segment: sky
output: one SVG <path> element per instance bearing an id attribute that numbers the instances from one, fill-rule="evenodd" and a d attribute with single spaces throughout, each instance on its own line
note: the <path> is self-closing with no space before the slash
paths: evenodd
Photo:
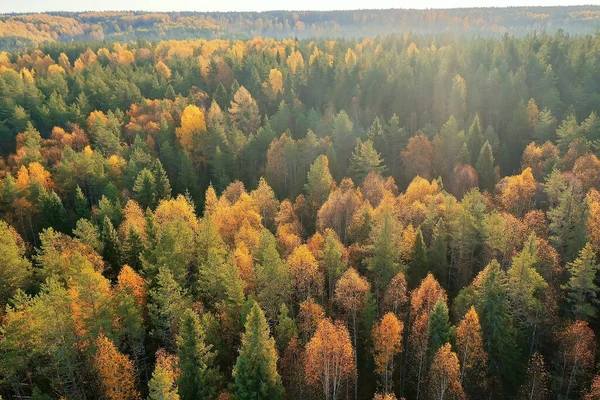
<path id="1" fill-rule="evenodd" d="M 591 4 L 600 4 L 600 0 L 432 0 L 409 1 L 397 0 L 316 0 L 291 1 L 271 0 L 155 0 L 11 0 L 0 0 L 0 13 L 19 12 L 72 11 L 142 10 L 147 11 L 256 11 L 279 10 L 323 10 L 362 9 L 417 8 L 421 9 L 430 8 L 486 7 L 525 6 L 545 6 Z"/>

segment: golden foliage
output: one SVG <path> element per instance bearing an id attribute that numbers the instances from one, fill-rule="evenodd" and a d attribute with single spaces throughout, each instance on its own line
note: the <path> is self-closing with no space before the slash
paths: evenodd
<path id="1" fill-rule="evenodd" d="M 104 396 L 110 400 L 117 400 L 142 399 L 139 393 L 135 388 L 135 373 L 133 363 L 124 355 L 119 352 L 108 338 L 102 334 L 94 341 L 97 349 L 94 359 L 94 364 L 100 379 Z"/>

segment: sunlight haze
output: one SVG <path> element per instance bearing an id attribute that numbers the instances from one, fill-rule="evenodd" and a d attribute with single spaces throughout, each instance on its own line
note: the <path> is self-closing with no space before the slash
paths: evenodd
<path id="1" fill-rule="evenodd" d="M 328 1 L 309 0 L 300 2 L 284 2 L 269 0 L 257 2 L 249 2 L 240 0 L 212 1 L 198 1 L 180 0 L 164 1 L 154 0 L 150 1 L 144 0 L 106 0 L 101 2 L 89 0 L 31 0 L 26 2 L 4 1 L 0 2 L 0 12 L 4 13 L 21 12 L 76 11 L 138 10 L 151 11 L 197 11 L 201 12 L 232 11 L 301 10 L 344 10 L 367 9 L 411 8 L 415 9 L 438 8 L 503 7 L 522 6 L 562 6 L 586 4 L 576 0 L 563 0 L 529 1 L 507 0 L 496 1 L 488 0 L 481 1 L 471 0 L 456 0 L 452 1 L 430 0 L 416 2 L 385 0 L 377 0 L 366 3 L 357 0 L 347 1 L 338 0 Z M 596 2 L 585 2 L 589 4 L 600 4 Z"/>

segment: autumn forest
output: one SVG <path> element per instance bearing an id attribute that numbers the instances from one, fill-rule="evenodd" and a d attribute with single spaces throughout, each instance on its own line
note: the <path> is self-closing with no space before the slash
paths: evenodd
<path id="1" fill-rule="evenodd" d="M 93 14 L 79 15 L 4 15 L 0 17 L 0 399 L 207 400 L 355 400 L 600 399 L 600 312 L 600 33 L 600 9 L 580 7 L 423 12 L 424 20 L 436 21 L 437 31 L 414 25 L 403 32 L 360 32 L 358 16 L 372 24 L 384 15 L 373 11 L 352 12 L 354 23 L 339 17 L 352 36 L 328 23 L 337 13 L 304 13 L 289 17 L 301 23 L 282 25 L 277 13 L 228 15 Z M 213 33 L 203 39 L 191 25 Z"/>

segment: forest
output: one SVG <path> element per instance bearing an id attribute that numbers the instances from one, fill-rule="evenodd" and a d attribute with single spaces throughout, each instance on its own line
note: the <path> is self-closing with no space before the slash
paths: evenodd
<path id="1" fill-rule="evenodd" d="M 0 14 L 0 50 L 21 50 L 45 42 L 93 41 L 128 42 L 139 40 L 234 39 L 250 39 L 259 36 L 281 39 L 294 38 L 306 39 L 361 38 L 410 32 L 421 34 L 452 34 L 466 36 L 498 37 L 506 33 L 519 36 L 542 31 L 552 33 L 561 30 L 575 34 L 592 34 L 600 29 L 600 5 L 581 6 L 527 7 L 448 9 L 436 9 L 418 10 L 414 9 L 311 11 L 225 12 L 171 12 L 167 13 L 133 12 L 57 12 L 42 14 Z"/>
<path id="2" fill-rule="evenodd" d="M 0 52 L 0 393 L 3 399 L 208 400 L 308 399 L 345 400 L 548 399 L 600 400 L 598 343 L 600 294 L 600 35 L 558 31 L 493 37 L 408 33 L 365 38 L 287 38 L 143 40 L 117 42 L 45 41 L 26 49 Z"/>

